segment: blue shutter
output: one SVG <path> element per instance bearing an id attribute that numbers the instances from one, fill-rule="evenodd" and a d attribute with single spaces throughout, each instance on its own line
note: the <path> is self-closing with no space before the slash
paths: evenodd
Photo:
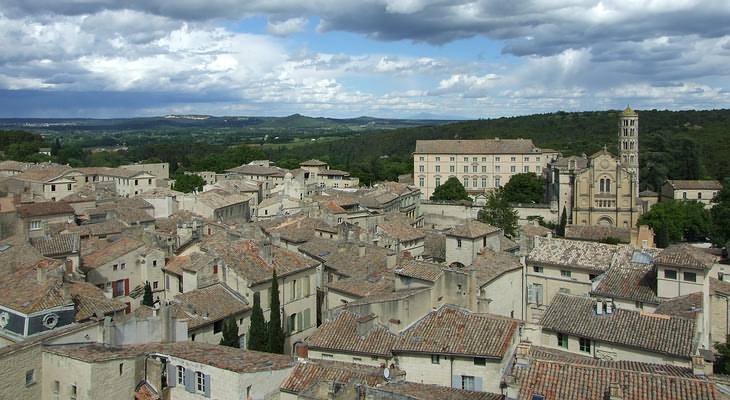
<path id="1" fill-rule="evenodd" d="M 195 387 L 194 376 L 193 371 L 187 368 L 186 368 L 184 373 L 185 379 L 185 388 L 187 392 L 194 393 L 195 391 Z"/>
<path id="2" fill-rule="evenodd" d="M 483 378 L 481 377 L 475 377 L 474 380 L 474 390 L 479 392 L 483 391 Z"/>
<path id="3" fill-rule="evenodd" d="M 211 388 L 211 379 L 210 375 L 206 374 L 205 376 L 204 374 L 204 386 L 205 384 L 204 390 L 205 388 L 204 395 L 205 397 L 210 398 Z"/>
<path id="4" fill-rule="evenodd" d="M 175 387 L 177 382 L 177 370 L 175 366 L 168 362 L 167 365 L 167 386 L 170 387 Z"/>
<path id="5" fill-rule="evenodd" d="M 462 387 L 461 382 L 462 384 L 462 380 L 460 375 L 453 375 L 452 378 L 452 388 L 454 388 L 461 389 Z"/>

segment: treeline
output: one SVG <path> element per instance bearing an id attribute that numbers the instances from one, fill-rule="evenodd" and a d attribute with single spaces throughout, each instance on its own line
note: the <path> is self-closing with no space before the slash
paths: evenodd
<path id="1" fill-rule="evenodd" d="M 417 139 L 531 138 L 538 147 L 558 149 L 565 155 L 592 154 L 606 145 L 613 153 L 617 153 L 618 111 L 561 113 L 560 112 L 527 116 L 470 121 L 440 126 L 411 128 L 377 132 L 319 144 L 283 147 L 266 151 L 269 157 L 283 165 L 292 165 L 309 158 L 318 158 L 328 161 L 334 167 L 348 170 L 365 182 L 387 179 L 396 179 L 398 175 L 412 172 L 412 154 Z M 640 111 L 640 152 L 642 189 L 658 190 L 665 179 L 693 179 L 712 178 L 721 179 L 730 175 L 730 110 L 694 111 L 652 111 Z"/>

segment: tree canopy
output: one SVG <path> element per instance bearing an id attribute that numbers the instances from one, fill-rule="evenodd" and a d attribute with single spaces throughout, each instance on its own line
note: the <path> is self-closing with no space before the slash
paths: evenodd
<path id="1" fill-rule="evenodd" d="M 726 246 L 730 240 L 730 179 L 726 179 L 723 188 L 713 200 L 713 206 L 710 211 L 711 221 L 712 221 L 711 236 L 714 244 L 718 246 Z"/>
<path id="2" fill-rule="evenodd" d="M 464 187 L 456 177 L 450 177 L 446 182 L 436 188 L 431 196 L 431 200 L 438 201 L 446 201 L 469 200 L 470 198 Z"/>
<path id="3" fill-rule="evenodd" d="M 478 214 L 478 220 L 502 229 L 505 235 L 512 238 L 516 235 L 518 222 L 519 218 L 517 213 L 504 198 L 504 188 L 494 190 L 489 193 L 486 204 Z"/>
<path id="4" fill-rule="evenodd" d="M 255 293 L 253 297 L 253 306 L 250 320 L 250 324 L 247 339 L 247 348 L 250 350 L 263 351 L 267 351 L 268 343 L 268 336 L 266 323 L 260 303 L 260 297 L 259 293 Z"/>
<path id="5" fill-rule="evenodd" d="M 149 282 L 146 282 L 144 286 L 144 290 L 143 297 L 141 304 L 146 306 L 153 307 L 154 303 L 153 293 L 152 290 L 151 286 Z"/>
<path id="6" fill-rule="evenodd" d="M 175 182 L 173 186 L 173 190 L 175 190 L 186 193 L 190 193 L 194 191 L 202 191 L 205 184 L 204 179 L 198 175 L 192 174 L 177 174 L 175 177 Z"/>
<path id="7" fill-rule="evenodd" d="M 230 317 L 223 320 L 222 332 L 222 336 L 219 344 L 225 346 L 239 348 L 240 344 L 238 333 L 238 326 L 234 317 Z"/>
<path id="8" fill-rule="evenodd" d="M 540 203 L 544 201 L 545 195 L 545 181 L 542 177 L 538 177 L 535 173 L 520 173 L 511 177 L 509 181 L 504 187 L 504 196 L 506 201 L 510 203 Z"/>
<path id="9" fill-rule="evenodd" d="M 658 203 L 652 206 L 651 210 L 640 217 L 638 223 L 640 225 L 647 225 L 652 228 L 656 236 L 655 240 L 658 247 L 665 247 L 669 244 L 685 240 L 691 241 L 706 240 L 710 233 L 711 226 L 709 213 L 705 209 L 703 204 L 695 201 L 676 201 L 670 200 Z"/>

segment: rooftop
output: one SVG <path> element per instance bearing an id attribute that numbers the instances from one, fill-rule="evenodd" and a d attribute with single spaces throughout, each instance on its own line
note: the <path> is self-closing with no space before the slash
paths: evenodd
<path id="1" fill-rule="evenodd" d="M 494 315 L 473 313 L 450 306 L 443 306 L 438 309 L 430 312 L 402 332 L 393 349 L 393 353 L 423 353 L 448 355 L 453 354 L 501 359 L 505 356 L 513 336 L 516 332 L 518 325 L 518 321 Z"/>
<path id="2" fill-rule="evenodd" d="M 536 240 L 534 249 L 528 254 L 527 263 L 542 263 L 560 266 L 567 266 L 585 269 L 597 272 L 607 271 L 609 267 L 625 260 L 632 249 L 628 246 L 614 245 L 584 241 L 550 238 L 540 238 L 540 240 Z"/>
<path id="3" fill-rule="evenodd" d="M 299 165 L 302 166 L 324 166 L 328 165 L 327 163 L 316 159 L 311 159 L 300 163 Z"/>
<path id="4" fill-rule="evenodd" d="M 74 215 L 75 211 L 70 204 L 63 202 L 42 202 L 40 203 L 33 203 L 20 205 L 16 209 L 20 218 L 26 218 L 61 215 Z"/>
<path id="5" fill-rule="evenodd" d="M 468 270 L 475 270 L 476 274 L 477 283 L 480 287 L 491 282 L 505 273 L 521 269 L 520 258 L 503 251 L 497 252 L 485 248 L 479 256 L 475 257 L 473 264 L 465 269 Z"/>
<path id="6" fill-rule="evenodd" d="M 385 381 L 382 368 L 366 366 L 358 364 L 341 362 L 316 360 L 298 364 L 294 369 L 290 375 L 285 379 L 280 388 L 284 392 L 296 394 L 306 390 L 311 386 L 323 381 L 334 381 L 339 383 L 346 384 L 352 381 L 362 382 L 370 386 L 374 386 Z M 401 373 L 394 369 L 391 373 L 391 375 Z"/>
<path id="7" fill-rule="evenodd" d="M 723 187 L 720 181 L 716 180 L 667 180 L 667 182 L 673 189 L 678 190 L 721 190 Z"/>
<path id="8" fill-rule="evenodd" d="M 693 343 L 695 322 L 689 319 L 672 317 L 660 314 L 654 314 L 617 308 L 610 314 L 597 314 L 594 308 L 596 301 L 587 297 L 561 294 L 557 294 L 547 309 L 541 321 L 543 329 L 592 339 L 677 357 L 688 358 L 693 354 Z"/>
<path id="9" fill-rule="evenodd" d="M 395 268 L 394 272 L 396 275 L 419 279 L 430 282 L 435 282 L 440 278 L 443 273 L 443 265 L 422 261 L 412 260 L 404 261 L 404 262 Z"/>
<path id="10" fill-rule="evenodd" d="M 496 139 L 456 140 L 417 140 L 416 145 L 415 154 L 536 154 L 541 154 L 541 150 L 535 147 L 531 139 Z"/>
<path id="11" fill-rule="evenodd" d="M 0 305 L 19 312 L 27 314 L 58 307 L 73 305 L 72 299 L 63 295 L 61 272 L 63 265 L 59 260 L 42 259 L 31 266 L 26 267 L 0 279 Z M 37 279 L 39 275 L 46 276 L 41 280 Z"/>
<path id="12" fill-rule="evenodd" d="M 697 269 L 702 270 L 709 270 L 719 258 L 696 247 L 686 244 L 672 244 L 661 252 L 654 260 L 657 265 L 668 267 L 680 267 Z"/>
<path id="13" fill-rule="evenodd" d="M 97 249 L 87 254 L 82 256 L 82 267 L 86 269 L 90 269 L 98 267 L 110 262 L 144 246 L 144 243 L 135 239 L 130 237 L 123 236 L 115 239 L 109 239 L 104 241 L 100 240 L 96 242 L 98 246 Z"/>
<path id="14" fill-rule="evenodd" d="M 642 264 L 640 263 L 626 263 L 611 267 L 605 274 L 598 278 L 598 283 L 591 293 L 594 295 L 611 298 L 616 298 L 637 301 L 650 304 L 659 304 L 661 300 L 657 297 L 656 290 L 656 272 L 651 263 Z"/>
<path id="15" fill-rule="evenodd" d="M 374 389 L 377 392 L 398 394 L 404 396 L 410 400 L 501 400 L 506 398 L 503 395 L 486 392 L 476 392 L 441 386 L 420 383 L 408 382 L 389 382 Z"/>
<path id="16" fill-rule="evenodd" d="M 174 302 L 179 305 L 179 309 L 188 320 L 188 330 L 192 330 L 210 324 L 228 317 L 237 315 L 250 310 L 251 308 L 243 297 L 223 283 L 217 283 L 212 285 L 202 288 L 180 294 L 175 297 Z"/>
<path id="17" fill-rule="evenodd" d="M 78 233 L 62 233 L 46 237 L 32 238 L 30 239 L 31 245 L 39 251 L 44 257 L 51 257 L 62 256 L 68 254 L 80 252 L 80 239 Z"/>
<path id="18" fill-rule="evenodd" d="M 587 240 L 592 241 L 600 241 L 609 238 L 614 238 L 619 239 L 621 243 L 631 243 L 631 233 L 629 229 L 610 226 L 588 225 L 578 225 L 568 224 L 565 229 L 565 238 L 568 239 Z"/>
<path id="19" fill-rule="evenodd" d="M 87 282 L 74 282 L 69 285 L 69 292 L 76 305 L 76 321 L 84 321 L 89 319 L 96 315 L 101 316 L 123 311 L 127 306 L 125 303 L 107 298 L 101 289 Z"/>
<path id="20" fill-rule="evenodd" d="M 470 220 L 463 224 L 457 225 L 446 231 L 446 235 L 473 239 L 501 231 L 499 228 L 474 220 Z"/>
<path id="21" fill-rule="evenodd" d="M 375 321 L 361 322 L 362 316 L 344 310 L 335 319 L 324 322 L 307 341 L 309 348 L 321 350 L 333 350 L 348 353 L 365 354 L 375 356 L 391 357 L 391 349 L 397 339 L 397 335 Z M 357 325 L 362 323 L 368 323 L 372 325 L 369 330 L 359 330 Z"/>
<path id="22" fill-rule="evenodd" d="M 397 215 L 387 217 L 381 222 L 377 224 L 377 227 L 386 235 L 399 241 L 412 241 L 425 238 L 425 233 L 422 229 L 416 228 L 412 226 L 409 219 L 403 216 Z"/>

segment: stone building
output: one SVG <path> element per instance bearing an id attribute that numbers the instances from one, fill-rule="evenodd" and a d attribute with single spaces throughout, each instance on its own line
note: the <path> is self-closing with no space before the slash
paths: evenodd
<path id="1" fill-rule="evenodd" d="M 435 189 L 451 177 L 457 177 L 470 194 L 478 194 L 505 185 L 514 174 L 531 172 L 541 176 L 544 168 L 558 157 L 557 151 L 537 148 L 530 139 L 496 139 L 462 140 L 417 140 L 413 157 L 414 169 L 414 183 L 421 191 L 421 199 L 429 199 Z"/>
<path id="2" fill-rule="evenodd" d="M 638 154 L 638 114 L 628 107 L 619 115 L 619 157 L 613 156 L 606 147 L 590 156 L 561 158 L 550 165 L 548 192 L 551 200 L 561 212 L 565 211 L 568 215 L 568 223 L 580 225 L 605 225 L 631 229 L 635 227 L 642 210 L 639 203 L 638 178 L 639 169 Z"/>

